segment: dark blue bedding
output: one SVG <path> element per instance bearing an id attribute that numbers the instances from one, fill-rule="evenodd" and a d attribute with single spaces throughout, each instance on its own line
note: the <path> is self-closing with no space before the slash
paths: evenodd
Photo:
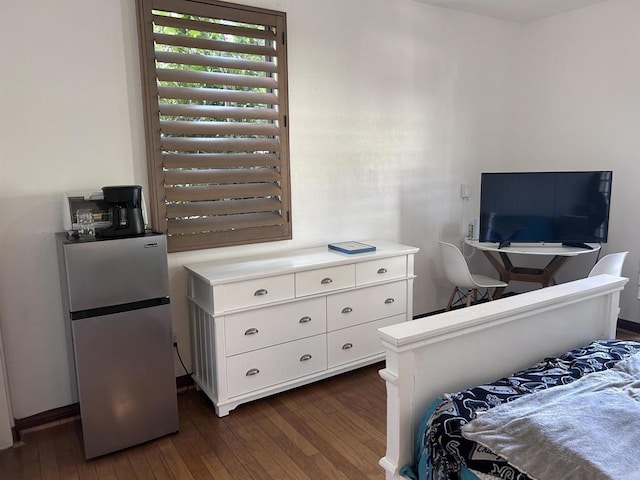
<path id="1" fill-rule="evenodd" d="M 462 480 L 469 469 L 485 473 L 507 480 L 530 480 L 529 477 L 489 450 L 463 437 L 460 428 L 473 419 L 479 412 L 537 391 L 572 382 L 589 373 L 610 368 L 619 361 L 640 351 L 640 343 L 620 340 L 595 341 L 584 347 L 574 349 L 557 358 L 547 358 L 532 367 L 491 383 L 455 393 L 449 393 L 434 401 L 424 416 L 416 447 L 415 464 L 405 467 L 403 474 L 410 478 L 422 480 Z"/>

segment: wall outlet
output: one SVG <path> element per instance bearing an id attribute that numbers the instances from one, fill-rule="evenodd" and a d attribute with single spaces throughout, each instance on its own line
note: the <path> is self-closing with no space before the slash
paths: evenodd
<path id="1" fill-rule="evenodd" d="M 479 218 L 475 218 L 471 219 L 468 224 L 467 238 L 471 239 L 472 240 L 478 240 L 479 236 Z"/>

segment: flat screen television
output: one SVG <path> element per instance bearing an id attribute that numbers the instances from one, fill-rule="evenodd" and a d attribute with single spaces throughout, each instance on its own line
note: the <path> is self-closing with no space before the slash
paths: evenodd
<path id="1" fill-rule="evenodd" d="M 587 247 L 587 243 L 603 243 L 607 242 L 612 181 L 612 171 L 566 171 L 562 172 L 502 172 L 481 174 L 480 216 L 479 242 L 497 242 L 502 246 L 512 243 L 556 243 Z"/>

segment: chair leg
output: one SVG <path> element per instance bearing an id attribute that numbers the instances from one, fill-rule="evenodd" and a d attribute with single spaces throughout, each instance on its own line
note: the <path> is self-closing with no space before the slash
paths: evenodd
<path id="1" fill-rule="evenodd" d="M 468 308 L 471 304 L 471 300 L 472 292 L 474 292 L 474 290 L 468 290 L 467 292 L 466 301 L 466 305 Z"/>
<path id="2" fill-rule="evenodd" d="M 490 288 L 488 288 L 487 291 L 487 296 L 489 301 L 493 301 L 493 296 Z"/>
<path id="3" fill-rule="evenodd" d="M 445 309 L 445 311 L 447 311 L 451 310 L 451 307 L 454 301 L 455 296 L 458 290 L 458 288 L 456 287 L 454 287 L 448 303 Z"/>

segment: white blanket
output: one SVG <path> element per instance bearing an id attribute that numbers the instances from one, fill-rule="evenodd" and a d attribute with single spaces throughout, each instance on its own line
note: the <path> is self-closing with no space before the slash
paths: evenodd
<path id="1" fill-rule="evenodd" d="M 541 391 L 495 407 L 483 413 L 461 429 L 465 437 L 487 447 L 533 478 L 540 480 L 640 480 L 640 368 L 640 353 L 619 362 L 613 369 L 589 374 L 570 384 Z"/>

